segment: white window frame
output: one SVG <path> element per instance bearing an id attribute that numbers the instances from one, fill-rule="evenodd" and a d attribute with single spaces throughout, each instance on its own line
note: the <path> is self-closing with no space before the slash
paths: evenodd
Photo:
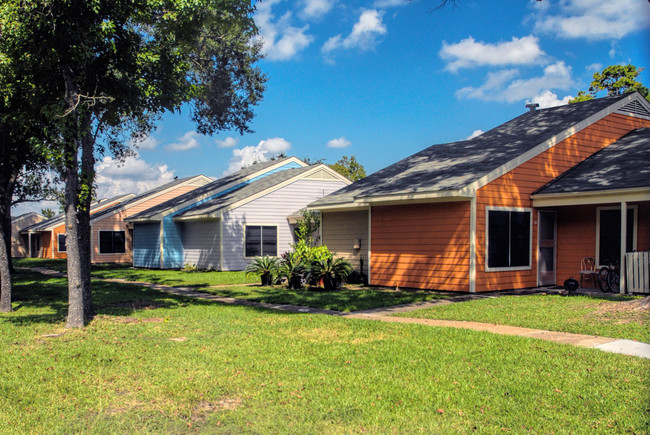
<path id="1" fill-rule="evenodd" d="M 243 250 L 244 258 L 249 259 L 257 257 L 255 256 L 246 256 L 246 227 L 250 226 L 253 227 L 276 227 L 276 251 L 274 256 L 278 256 L 280 234 L 279 233 L 279 224 L 266 224 L 248 223 L 244 223 L 243 240 Z M 261 248 L 262 255 L 263 257 L 263 251 Z M 263 244 L 263 239 L 261 243 Z"/>
<path id="2" fill-rule="evenodd" d="M 511 207 L 486 206 L 485 211 L 485 254 L 484 258 L 485 264 L 485 272 L 514 271 L 521 271 L 532 270 L 533 231 L 533 208 Z M 529 226 L 529 249 L 528 266 L 504 267 L 489 267 L 488 263 L 489 247 L 489 211 L 525 212 L 528 212 L 530 217 Z"/>
<path id="3" fill-rule="evenodd" d="M 601 210 L 618 210 L 620 214 L 621 206 L 619 205 L 617 206 L 605 206 L 596 208 L 596 234 L 595 255 L 596 267 L 599 268 L 610 266 L 607 264 L 601 264 L 600 253 L 600 230 Z M 627 212 L 634 209 L 634 214 L 632 240 L 632 250 L 637 251 L 638 211 L 638 205 L 627 205 Z"/>
<path id="4" fill-rule="evenodd" d="M 61 245 L 59 237 L 62 236 L 66 237 L 66 242 L 67 240 L 67 234 L 65 233 L 56 233 L 57 237 L 57 253 L 65 253 L 67 254 L 67 247 L 65 241 L 64 244 L 63 244 L 66 249 L 66 250 L 61 251 L 60 248 Z"/>
<path id="5" fill-rule="evenodd" d="M 97 242 L 98 242 L 97 246 L 99 255 L 122 255 L 127 253 L 127 246 L 126 231 L 122 229 L 117 229 L 119 230 L 98 230 L 98 237 Z M 123 232 L 124 234 L 124 252 L 113 252 L 109 253 L 101 251 L 101 233 L 104 232 L 108 232 L 112 233 L 119 232 Z"/>

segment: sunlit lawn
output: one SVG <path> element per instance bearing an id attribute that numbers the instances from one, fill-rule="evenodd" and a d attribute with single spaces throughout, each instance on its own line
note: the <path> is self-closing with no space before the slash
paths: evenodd
<path id="1" fill-rule="evenodd" d="M 632 301 L 636 298 L 621 295 L 567 296 L 542 294 L 529 296 L 506 296 L 462 302 L 399 314 L 396 316 L 483 322 L 532 328 L 637 340 L 650 343 L 650 312 L 630 307 L 626 301 Z"/>
<path id="2" fill-rule="evenodd" d="M 82 330 L 64 330 L 66 280 L 24 273 L 15 276 L 14 313 L 0 315 L 0 433 L 451 433 L 648 433 L 648 360 L 525 338 L 501 336 L 480 332 L 358 320 L 310 314 L 289 314 L 176 297 L 135 286 L 94 282 L 94 299 L 98 317 Z"/>

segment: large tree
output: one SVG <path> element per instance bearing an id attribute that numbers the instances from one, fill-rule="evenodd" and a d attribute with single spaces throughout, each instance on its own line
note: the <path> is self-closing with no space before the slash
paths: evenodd
<path id="1" fill-rule="evenodd" d="M 13 54 L 20 58 L 19 51 L 31 59 L 38 59 L 38 68 L 49 76 L 56 90 L 45 110 L 55 125 L 50 130 L 47 152 L 65 185 L 66 244 L 68 260 L 69 305 L 67 327 L 81 327 L 92 314 L 92 302 L 90 284 L 90 204 L 94 183 L 94 166 L 96 157 L 107 150 L 121 157 L 128 151 L 123 146 L 127 136 L 141 137 L 150 132 L 161 113 L 188 107 L 200 133 L 209 134 L 225 129 L 234 129 L 242 133 L 248 131 L 254 106 L 261 100 L 265 78 L 254 64 L 259 58 L 259 45 L 255 43 L 256 29 L 252 16 L 254 9 L 250 1 L 233 0 L 35 0 L 28 2 L 17 1 L 9 2 L 17 13 L 11 24 L 21 29 L 20 37 L 13 41 L 18 48 Z"/>
<path id="2" fill-rule="evenodd" d="M 616 95 L 638 91 L 643 96 L 650 101 L 650 92 L 642 83 L 636 80 L 638 76 L 643 70 L 643 68 L 638 68 L 633 65 L 611 65 L 598 72 L 594 73 L 588 91 L 579 91 L 577 96 L 570 103 L 585 101 L 595 98 L 601 93 L 606 92 L 606 95 Z"/>
<path id="3" fill-rule="evenodd" d="M 357 181 L 361 179 L 366 177 L 366 173 L 364 167 L 357 161 L 355 156 L 344 156 L 333 164 L 329 165 L 330 168 L 334 170 L 343 175 L 352 181 Z"/>

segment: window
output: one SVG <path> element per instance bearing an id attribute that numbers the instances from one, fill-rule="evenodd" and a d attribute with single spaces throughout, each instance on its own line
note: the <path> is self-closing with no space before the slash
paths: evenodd
<path id="1" fill-rule="evenodd" d="M 99 231 L 99 253 L 104 254 L 125 253 L 125 231 Z"/>
<path id="2" fill-rule="evenodd" d="M 276 256 L 277 254 L 277 226 L 246 226 L 245 231 L 245 257 L 252 257 L 265 255 Z"/>
<path id="3" fill-rule="evenodd" d="M 66 235 L 64 234 L 58 234 L 58 248 L 57 246 L 58 252 L 66 252 Z"/>
<path id="4" fill-rule="evenodd" d="M 603 208 L 598 210 L 598 246 L 597 248 L 599 265 L 607 265 L 611 259 L 620 260 L 621 234 L 621 208 Z M 636 248 L 635 243 L 635 208 L 630 207 L 627 211 L 627 215 L 626 252 L 631 252 Z"/>
<path id="5" fill-rule="evenodd" d="M 492 210 L 488 210 L 487 223 L 488 232 L 487 239 L 487 269 L 500 269 L 504 268 L 529 269 L 531 264 L 531 211 Z"/>

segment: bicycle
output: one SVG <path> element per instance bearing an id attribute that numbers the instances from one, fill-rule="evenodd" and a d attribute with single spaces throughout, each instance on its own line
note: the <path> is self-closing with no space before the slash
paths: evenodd
<path id="1" fill-rule="evenodd" d="M 620 265 L 618 260 L 611 258 L 607 260 L 608 266 L 603 267 L 599 270 L 598 275 L 599 284 L 603 292 L 611 292 L 618 293 L 620 290 Z"/>

